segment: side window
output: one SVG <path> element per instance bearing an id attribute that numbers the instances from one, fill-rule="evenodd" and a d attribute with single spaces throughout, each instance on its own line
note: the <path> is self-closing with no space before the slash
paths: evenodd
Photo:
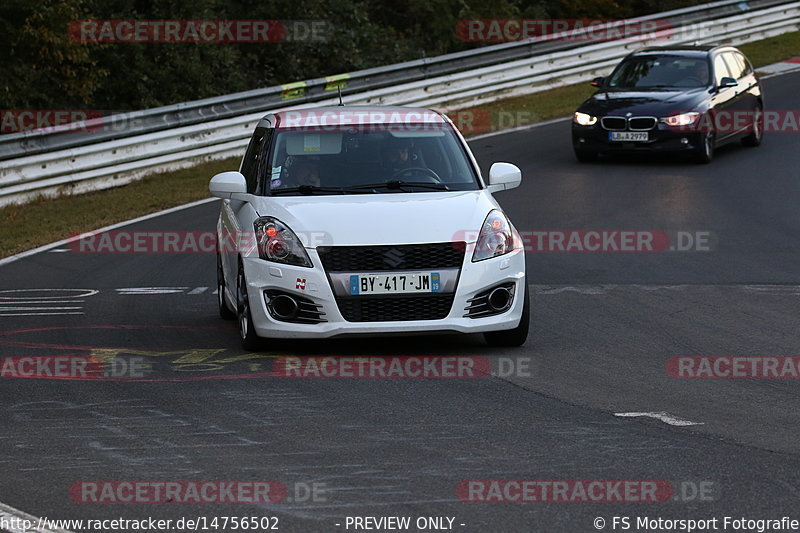
<path id="1" fill-rule="evenodd" d="M 733 54 L 742 65 L 743 71 L 743 75 L 745 76 L 753 73 L 753 68 L 749 61 L 744 55 L 738 52 L 734 52 Z"/>
<path id="2" fill-rule="evenodd" d="M 243 159 L 240 172 L 244 175 L 247 183 L 247 191 L 251 193 L 255 192 L 257 183 L 257 177 L 258 163 L 261 156 L 261 152 L 266 136 L 266 128 L 256 128 Z"/>
<path id="3" fill-rule="evenodd" d="M 259 194 L 264 194 L 265 188 L 265 182 L 269 179 L 268 175 L 271 173 L 272 167 L 269 158 L 269 154 L 272 142 L 274 131 L 271 127 L 264 129 L 263 137 L 259 144 L 259 154 L 257 158 L 255 186 L 254 189 Z"/>
<path id="4" fill-rule="evenodd" d="M 723 77 L 733 77 L 728 68 L 721 53 L 715 57 L 714 62 L 714 72 L 715 82 L 717 86 L 719 86 Z"/>
<path id="5" fill-rule="evenodd" d="M 744 64 L 738 59 L 734 53 L 730 52 L 727 52 L 723 54 L 725 61 L 728 65 L 732 77 L 738 80 L 744 76 Z"/>

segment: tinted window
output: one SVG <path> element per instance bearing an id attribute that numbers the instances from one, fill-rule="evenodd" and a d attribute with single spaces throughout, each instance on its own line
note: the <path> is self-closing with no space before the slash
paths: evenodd
<path id="1" fill-rule="evenodd" d="M 715 81 L 716 85 L 720 85 L 723 77 L 733 77 L 729 70 L 727 65 L 722 56 L 722 54 L 715 56 L 714 63 L 714 69 Z"/>
<path id="2" fill-rule="evenodd" d="M 266 194 L 301 194 L 290 190 L 305 185 L 334 188 L 330 191 L 317 191 L 321 194 L 346 193 L 348 188 L 380 185 L 374 192 L 434 192 L 439 184 L 445 184 L 449 190 L 476 190 L 480 188 L 475 172 L 460 141 L 449 124 L 393 124 L 314 128 L 284 128 L 276 130 L 270 161 Z M 384 185 L 390 181 L 415 182 L 434 185 L 390 189 Z"/>
<path id="3" fill-rule="evenodd" d="M 618 66 L 609 78 L 608 85 L 612 87 L 628 89 L 669 88 L 691 88 L 708 86 L 710 80 L 708 65 L 705 58 L 664 55 L 654 56 L 649 55 L 645 56 L 637 56 L 626 59 Z"/>
<path id="4" fill-rule="evenodd" d="M 245 177 L 247 184 L 247 190 L 250 194 L 256 191 L 257 183 L 257 177 L 259 162 L 267 135 L 267 128 L 256 128 L 249 144 L 241 165 L 240 171 Z"/>

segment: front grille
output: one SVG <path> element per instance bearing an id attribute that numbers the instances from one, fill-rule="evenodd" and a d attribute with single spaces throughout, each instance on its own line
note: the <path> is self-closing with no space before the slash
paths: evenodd
<path id="1" fill-rule="evenodd" d="M 601 120 L 601 125 L 607 130 L 617 131 L 626 129 L 627 124 L 627 120 L 623 117 L 603 117 Z"/>
<path id="2" fill-rule="evenodd" d="M 367 296 L 357 297 L 342 297 L 336 299 L 340 311 L 345 320 L 349 322 L 407 321 L 418 320 L 437 320 L 446 318 L 450 312 L 455 296 L 453 292 L 447 294 L 388 296 L 371 297 Z"/>
<path id="3" fill-rule="evenodd" d="M 359 246 L 318 247 L 317 251 L 326 271 L 333 272 L 399 271 L 406 270 L 421 270 L 441 268 L 461 268 L 465 249 L 465 242 L 446 242 L 444 243 L 405 245 Z"/>
<path id="4" fill-rule="evenodd" d="M 633 117 L 628 120 L 630 130 L 641 131 L 649 130 L 655 127 L 657 122 L 656 118 L 652 117 Z"/>

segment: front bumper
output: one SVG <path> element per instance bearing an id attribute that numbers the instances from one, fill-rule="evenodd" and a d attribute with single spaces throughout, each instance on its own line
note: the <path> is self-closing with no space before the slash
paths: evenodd
<path id="1" fill-rule="evenodd" d="M 647 131 L 649 137 L 648 141 L 627 142 L 613 141 L 609 140 L 609 131 L 603 128 L 600 123 L 590 126 L 581 126 L 572 122 L 572 140 L 574 149 L 601 153 L 624 152 L 690 152 L 703 146 L 704 133 L 690 131 L 682 132 L 671 128 L 665 124 L 659 122 L 653 129 Z"/>
<path id="2" fill-rule="evenodd" d="M 522 315 L 526 279 L 524 251 L 517 250 L 508 254 L 472 264 L 470 252 L 465 255 L 449 314 L 441 320 L 399 320 L 376 322 L 349 322 L 342 316 L 328 278 L 315 249 L 307 249 L 315 268 L 306 268 L 267 262 L 256 256 L 244 257 L 243 261 L 253 323 L 257 335 L 268 338 L 327 338 L 343 335 L 392 335 L 453 332 L 462 333 L 475 333 L 511 329 L 517 326 Z M 324 312 L 324 322 L 312 324 L 295 323 L 275 319 L 268 310 L 264 292 L 276 290 L 311 300 Z M 514 282 L 515 296 L 509 309 L 499 314 L 482 318 L 465 318 L 468 301 L 479 293 L 499 284 Z"/>

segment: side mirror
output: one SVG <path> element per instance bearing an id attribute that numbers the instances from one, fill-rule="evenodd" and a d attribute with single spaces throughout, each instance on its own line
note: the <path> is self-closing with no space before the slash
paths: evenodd
<path id="1" fill-rule="evenodd" d="M 213 196 L 225 199 L 230 199 L 234 193 L 247 193 L 247 186 L 245 178 L 240 172 L 234 171 L 229 171 L 216 174 L 211 180 L 209 184 L 209 191 Z"/>
<path id="2" fill-rule="evenodd" d="M 491 193 L 515 188 L 519 186 L 522 178 L 521 171 L 518 167 L 512 164 L 503 162 L 496 162 L 490 167 L 489 174 L 489 184 L 488 189 Z"/>
<path id="3" fill-rule="evenodd" d="M 738 83 L 735 78 L 729 77 L 723 77 L 720 81 L 719 85 L 719 89 L 722 89 L 730 87 L 734 87 L 738 85 Z"/>
<path id="4" fill-rule="evenodd" d="M 591 86 L 595 87 L 599 87 L 602 85 L 604 81 L 604 77 L 595 77 L 590 83 Z"/>

